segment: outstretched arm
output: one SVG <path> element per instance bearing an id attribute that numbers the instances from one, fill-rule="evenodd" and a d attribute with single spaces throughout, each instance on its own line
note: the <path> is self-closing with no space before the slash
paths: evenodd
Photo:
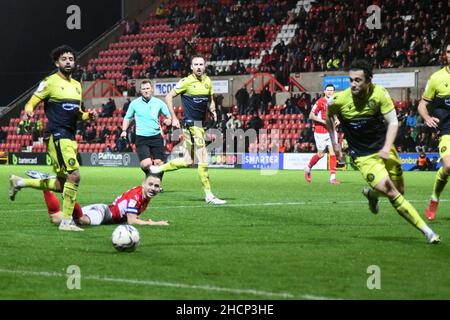
<path id="1" fill-rule="evenodd" d="M 127 223 L 131 225 L 135 224 L 136 225 L 156 225 L 167 226 L 169 225 L 168 221 L 154 221 L 150 219 L 146 220 L 143 220 L 138 217 L 138 215 L 128 213 L 127 216 Z"/>

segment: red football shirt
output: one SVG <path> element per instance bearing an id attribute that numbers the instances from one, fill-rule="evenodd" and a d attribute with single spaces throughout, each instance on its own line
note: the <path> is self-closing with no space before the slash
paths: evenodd
<path id="1" fill-rule="evenodd" d="M 108 206 L 112 214 L 113 222 L 118 223 L 126 221 L 126 215 L 129 213 L 139 215 L 146 210 L 149 200 L 144 198 L 143 193 L 142 186 L 137 186 L 127 191 L 120 196 L 115 199 L 113 203 Z"/>
<path id="2" fill-rule="evenodd" d="M 326 120 L 327 106 L 327 101 L 326 97 L 321 97 L 323 98 L 318 99 L 314 105 L 312 109 L 312 111 L 315 115 L 324 120 Z M 328 133 L 328 131 L 325 125 L 321 123 L 314 121 L 314 127 L 315 133 Z"/>

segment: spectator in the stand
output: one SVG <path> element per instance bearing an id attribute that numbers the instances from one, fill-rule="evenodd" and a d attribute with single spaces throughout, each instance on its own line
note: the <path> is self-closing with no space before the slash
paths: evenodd
<path id="1" fill-rule="evenodd" d="M 261 25 L 257 31 L 254 36 L 254 40 L 258 42 L 265 42 L 266 36 L 264 29 L 263 29 Z"/>
<path id="2" fill-rule="evenodd" d="M 88 126 L 85 131 L 84 139 L 87 143 L 91 143 L 95 142 L 96 136 L 96 131 L 94 127 L 95 126 L 89 125 Z"/>
<path id="3" fill-rule="evenodd" d="M 156 74 L 155 62 L 152 62 L 150 61 L 145 71 L 145 78 L 151 79 L 155 78 Z"/>
<path id="4" fill-rule="evenodd" d="M 326 66 L 328 71 L 334 71 L 339 69 L 340 67 L 341 60 L 340 59 L 335 52 L 333 52 L 331 57 L 330 58 L 327 62 Z"/>
<path id="5" fill-rule="evenodd" d="M 240 129 L 242 126 L 242 124 L 240 120 L 236 118 L 234 114 L 232 114 L 229 120 L 228 120 L 226 124 L 226 128 L 231 130 Z"/>
<path id="6" fill-rule="evenodd" d="M 246 86 L 244 86 L 236 92 L 235 97 L 236 99 L 239 112 L 239 114 L 246 114 L 249 104 L 249 94 L 247 90 Z"/>
<path id="7" fill-rule="evenodd" d="M 259 137 L 259 131 L 264 127 L 264 123 L 262 119 L 259 117 L 258 112 L 254 112 L 253 115 L 253 117 L 249 120 L 248 125 L 248 129 L 254 129 L 257 133 Z"/>
<path id="8" fill-rule="evenodd" d="M 271 92 L 270 91 L 268 86 L 269 85 L 265 86 L 261 92 L 261 113 L 265 114 L 269 103 L 271 102 L 272 98 Z"/>
<path id="9" fill-rule="evenodd" d="M 439 150 L 439 138 L 437 134 L 438 133 L 434 131 L 431 133 L 432 134 L 427 136 L 428 138 L 426 142 L 426 152 L 438 152 Z"/>
<path id="10" fill-rule="evenodd" d="M 415 166 L 414 166 L 407 171 L 411 171 L 418 170 L 421 171 L 430 170 L 431 161 L 428 157 L 424 151 L 420 152 L 420 153 Z"/>
<path id="11" fill-rule="evenodd" d="M 137 96 L 136 83 L 136 81 L 132 80 L 130 84 L 130 86 L 128 90 L 128 96 L 133 97 Z"/>
<path id="12" fill-rule="evenodd" d="M 283 113 L 286 114 L 297 114 L 300 112 L 296 104 L 296 100 L 298 99 L 297 95 L 294 95 L 294 96 L 287 99 L 284 106 Z"/>
<path id="13" fill-rule="evenodd" d="M 419 152 L 424 151 L 425 146 L 427 142 L 427 140 L 426 133 L 423 131 L 419 133 L 414 141 L 415 148 L 415 152 Z"/>
<path id="14" fill-rule="evenodd" d="M 171 11 L 169 15 L 169 19 L 168 23 L 173 27 L 178 27 L 180 24 L 184 22 L 184 19 L 183 14 L 180 10 L 178 6 L 179 5 L 175 5 Z"/>
<path id="15" fill-rule="evenodd" d="M 284 63 L 283 64 L 279 64 L 279 65 L 276 70 L 275 75 L 276 80 L 282 85 L 285 86 L 288 84 L 289 72 Z"/>
<path id="16" fill-rule="evenodd" d="M 79 65 L 77 65 L 72 75 L 72 78 L 78 81 L 82 81 L 81 80 L 83 76 L 83 68 Z"/>
<path id="17" fill-rule="evenodd" d="M 415 143 L 408 131 L 405 131 L 403 135 L 398 138 L 398 145 L 402 147 L 402 151 L 405 152 L 415 152 Z"/>
<path id="18" fill-rule="evenodd" d="M 415 128 L 417 123 L 417 117 L 416 113 L 412 110 L 410 110 L 408 116 L 406 118 L 406 126 L 408 127 Z"/>
<path id="19" fill-rule="evenodd" d="M 113 132 L 114 136 L 114 141 L 116 141 L 119 137 L 120 139 L 121 132 L 122 134 L 122 129 L 120 125 L 119 125 L 115 128 L 117 129 Z"/>
<path id="20" fill-rule="evenodd" d="M 188 12 L 185 18 L 185 23 L 195 23 L 197 20 L 197 15 L 193 7 L 191 7 Z"/>
<path id="21" fill-rule="evenodd" d="M 163 3 L 161 3 L 156 10 L 155 15 L 156 18 L 161 19 L 166 17 L 169 11 L 165 8 Z"/>
<path id="22" fill-rule="evenodd" d="M 303 152 L 303 151 L 299 142 L 296 142 L 293 147 L 293 151 L 291 152 L 295 153 L 299 153 Z"/>
<path id="23" fill-rule="evenodd" d="M 43 124 L 39 117 L 35 114 L 31 123 L 31 132 L 33 141 L 38 141 L 39 137 L 43 136 Z M 83 124 L 85 123 L 83 122 L 78 122 Z"/>
<path id="24" fill-rule="evenodd" d="M 102 117 L 112 117 L 115 110 L 116 110 L 116 106 L 115 101 L 111 98 L 109 98 L 107 103 L 103 105 L 103 109 L 100 115 Z"/>
<path id="25" fill-rule="evenodd" d="M 27 134 L 31 132 L 31 122 L 29 118 L 25 113 L 18 125 L 17 130 L 17 134 L 19 135 L 23 135 Z"/>
<path id="26" fill-rule="evenodd" d="M 5 143 L 7 135 L 7 132 L 3 131 L 2 127 L 0 127 L 0 143 Z"/>
<path id="27" fill-rule="evenodd" d="M 129 35 L 130 33 L 131 27 L 129 21 L 128 21 L 124 19 L 124 20 L 121 21 L 121 25 L 123 29 L 123 35 Z"/>
<path id="28" fill-rule="evenodd" d="M 131 152 L 132 150 L 130 145 L 127 139 L 125 138 L 120 138 L 120 137 L 115 140 L 116 147 L 115 145 L 114 151 L 117 152 Z"/>
<path id="29" fill-rule="evenodd" d="M 283 40 L 282 40 L 276 45 L 275 46 L 273 50 L 278 56 L 282 56 L 287 51 L 286 46 Z"/>
<path id="30" fill-rule="evenodd" d="M 132 78 L 133 72 L 133 71 L 131 67 L 131 63 L 129 62 L 128 61 L 125 67 L 122 72 L 123 78 L 124 80 L 128 80 L 128 79 Z"/>
<path id="31" fill-rule="evenodd" d="M 252 94 L 249 101 L 249 114 L 259 113 L 258 112 L 261 105 L 261 95 L 257 93 L 252 89 L 251 88 L 251 92 Z"/>
<path id="32" fill-rule="evenodd" d="M 128 65 L 135 65 L 142 64 L 143 62 L 142 54 L 139 52 L 137 48 L 135 48 L 130 55 L 127 62 L 130 64 Z"/>
<path id="33" fill-rule="evenodd" d="M 303 92 L 300 97 L 297 101 L 297 106 L 299 110 L 303 115 L 305 119 L 309 117 L 310 109 L 311 111 L 311 106 L 309 105 L 310 99 L 310 98 L 306 92 Z"/>
<path id="34" fill-rule="evenodd" d="M 113 152 L 113 150 L 109 144 L 107 146 L 106 144 L 105 150 L 104 148 L 103 152 L 108 153 Z"/>
<path id="35" fill-rule="evenodd" d="M 139 22 L 135 19 L 131 25 L 130 28 L 130 34 L 136 35 L 137 34 L 140 32 L 140 26 Z"/>
<path id="36" fill-rule="evenodd" d="M 102 126 L 101 131 L 100 129 L 99 135 L 97 139 L 97 142 L 100 143 L 105 143 L 106 141 L 109 137 L 111 133 L 109 129 L 105 126 Z"/>
<path id="37" fill-rule="evenodd" d="M 124 117 L 128 109 L 131 102 L 131 99 L 129 98 L 128 97 L 122 108 L 122 117 Z"/>

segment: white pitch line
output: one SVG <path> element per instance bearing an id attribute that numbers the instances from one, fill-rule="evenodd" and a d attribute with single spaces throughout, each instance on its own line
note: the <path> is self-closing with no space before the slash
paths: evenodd
<path id="1" fill-rule="evenodd" d="M 298 298 L 296 299 L 319 300 L 331 300 L 336 298 L 323 297 L 307 294 L 296 297 L 294 294 L 285 292 L 271 292 L 252 289 L 229 288 L 219 287 L 208 285 L 193 285 L 178 283 L 167 282 L 152 280 L 129 279 L 106 277 L 95 275 L 89 275 L 83 276 L 82 274 L 82 280 L 89 280 L 106 282 L 110 282 L 140 285 L 162 287 L 169 287 L 196 290 L 212 291 L 236 294 L 244 294 L 268 297 L 277 297 L 289 299 Z M 32 271 L 0 269 L 0 273 L 4 273 L 13 274 L 21 276 L 53 277 L 57 277 L 61 278 L 69 276 L 68 275 L 56 272 L 36 272 Z"/>
<path id="2" fill-rule="evenodd" d="M 333 205 L 346 204 L 354 204 L 358 203 L 365 204 L 368 202 L 365 200 L 356 200 L 358 201 L 350 200 L 330 200 L 326 201 L 312 201 L 304 202 L 306 201 L 294 202 L 278 202 L 256 203 L 228 203 L 224 205 L 214 206 L 206 204 L 200 205 L 191 205 L 169 206 L 152 206 L 148 208 L 153 209 L 178 209 L 201 208 L 215 208 L 238 207 L 245 207 L 268 206 L 280 206 L 287 205 L 291 206 L 314 205 L 335 204 Z M 42 209 L 26 209 L 27 212 L 37 212 L 46 211 L 43 207 Z M 414 203 L 429 202 L 426 198 L 425 200 L 407 200 L 410 202 Z M 17 210 L 10 209 L 6 210 L 0 208 L 0 212 L 16 212 Z M 386 203 L 389 201 L 386 199 L 380 199 L 381 203 Z M 450 199 L 441 199 L 440 202 L 449 202 Z"/>

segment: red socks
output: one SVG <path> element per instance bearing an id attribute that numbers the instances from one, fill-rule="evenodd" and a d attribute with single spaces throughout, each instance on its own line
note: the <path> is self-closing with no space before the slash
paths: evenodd
<path id="1" fill-rule="evenodd" d="M 320 160 L 320 157 L 316 154 L 314 154 L 314 155 L 311 159 L 309 163 L 308 167 L 311 168 Z"/>
<path id="2" fill-rule="evenodd" d="M 336 157 L 335 155 L 331 155 L 330 158 L 330 172 L 331 174 L 335 174 L 336 173 L 336 169 L 337 163 Z"/>
<path id="3" fill-rule="evenodd" d="M 49 191 L 44 191 L 44 197 L 48 212 L 49 215 L 55 214 L 61 211 L 59 201 L 58 199 L 53 192 Z M 83 214 L 80 204 L 76 202 L 74 208 L 72 216 L 73 216 L 74 220 L 77 220 L 81 218 Z"/>
<path id="4" fill-rule="evenodd" d="M 50 191 L 44 191 L 44 197 L 46 205 L 48 210 L 48 214 L 51 215 L 60 212 L 60 205 L 58 200 L 54 193 Z"/>

